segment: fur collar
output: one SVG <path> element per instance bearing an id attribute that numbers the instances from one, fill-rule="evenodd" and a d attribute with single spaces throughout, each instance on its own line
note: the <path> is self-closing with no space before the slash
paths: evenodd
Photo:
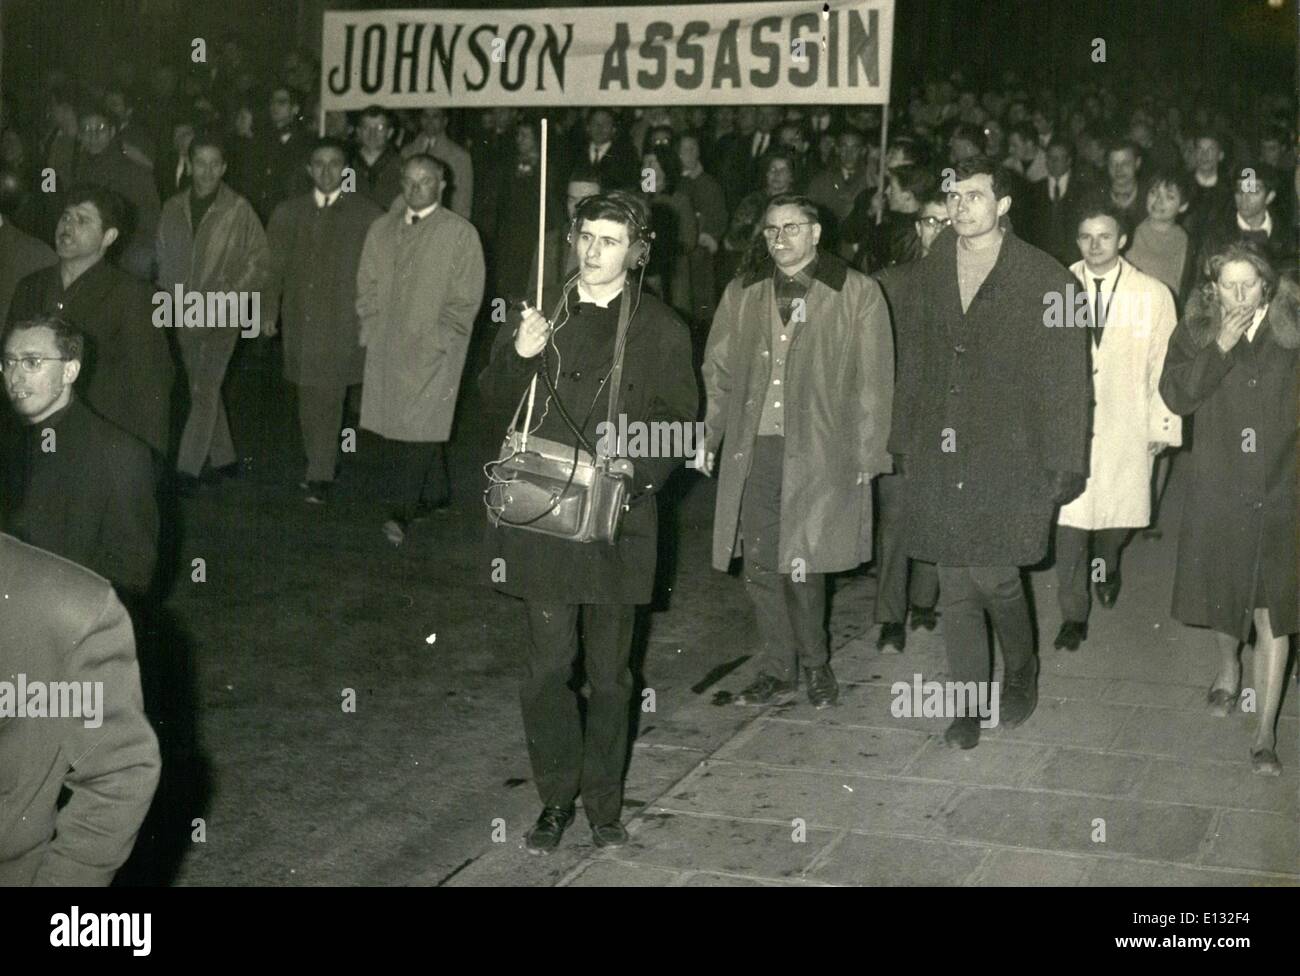
<path id="1" fill-rule="evenodd" d="M 1276 343 L 1284 349 L 1300 348 L 1300 286 L 1284 277 L 1279 279 L 1278 287 L 1269 305 L 1264 323 Z M 1188 301 L 1185 316 L 1188 328 L 1198 348 L 1204 348 L 1216 339 L 1220 330 L 1221 313 L 1217 299 L 1203 287 L 1196 291 Z"/>
<path id="2" fill-rule="evenodd" d="M 817 258 L 817 265 L 813 279 L 826 285 L 836 292 L 841 291 L 847 278 L 848 266 L 842 259 L 827 251 L 820 251 Z M 744 276 L 743 287 L 747 288 L 773 277 L 775 267 L 769 255 L 760 265 Z"/>

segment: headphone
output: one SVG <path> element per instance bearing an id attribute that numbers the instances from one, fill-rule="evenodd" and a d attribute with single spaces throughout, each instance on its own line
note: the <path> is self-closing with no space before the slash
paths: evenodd
<path id="1" fill-rule="evenodd" d="M 577 207 L 566 238 L 569 246 L 575 246 L 579 226 L 585 219 L 603 219 L 593 215 L 598 210 L 612 208 L 616 210 L 627 226 L 632 240 L 623 263 L 623 269 L 629 271 L 645 267 L 648 262 L 652 245 L 655 235 L 638 211 L 638 206 L 644 210 L 645 206 L 640 199 L 626 192 L 618 190 L 586 197 Z"/>

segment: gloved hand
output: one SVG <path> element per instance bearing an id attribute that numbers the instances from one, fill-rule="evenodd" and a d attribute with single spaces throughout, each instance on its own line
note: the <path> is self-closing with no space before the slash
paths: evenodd
<path id="1" fill-rule="evenodd" d="M 1082 493 L 1086 485 L 1087 478 L 1079 473 L 1059 471 L 1049 471 L 1048 474 L 1051 485 L 1051 498 L 1055 505 L 1065 505 Z"/>

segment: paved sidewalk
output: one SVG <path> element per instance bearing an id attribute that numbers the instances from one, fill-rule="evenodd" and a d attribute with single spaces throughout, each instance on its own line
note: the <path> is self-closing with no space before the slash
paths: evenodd
<path id="1" fill-rule="evenodd" d="M 644 722 L 631 762 L 626 816 L 633 843 L 622 851 L 600 852 L 591 846 L 581 813 L 556 855 L 530 858 L 520 845 L 520 831 L 446 882 L 450 884 L 677 885 L 1279 885 L 1300 884 L 1297 693 L 1288 686 L 1278 738 L 1284 776 L 1271 780 L 1251 774 L 1248 755 L 1253 715 L 1214 720 L 1201 705 L 1216 659 L 1210 637 L 1171 621 L 1168 611 L 1179 509 L 1176 484 L 1171 486 L 1163 541 L 1135 540 L 1125 553 L 1123 591 L 1115 610 L 1093 609 L 1090 638 L 1075 655 L 1050 648 L 1060 620 L 1051 571 L 1032 577 L 1042 650 L 1039 707 L 1028 723 L 1014 730 L 987 729 L 977 749 L 961 753 L 942 746 L 943 719 L 893 717 L 890 688 L 894 681 L 946 679 L 941 630 L 910 632 L 906 654 L 881 656 L 874 649 L 875 628 L 867 629 L 875 581 L 860 575 L 843 578 L 833 603 L 832 648 L 842 688 L 840 706 L 817 713 L 803 698 L 762 709 L 713 705 L 706 694 L 681 704 L 669 721 Z M 735 691 L 755 672 L 751 660 L 717 686 Z M 652 637 L 673 624 L 675 611 L 656 616 Z M 1243 658 L 1249 683 L 1250 651 Z"/>

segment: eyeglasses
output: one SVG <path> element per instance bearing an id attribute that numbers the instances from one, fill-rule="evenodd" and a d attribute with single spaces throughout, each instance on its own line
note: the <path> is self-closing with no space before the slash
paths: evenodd
<path id="1" fill-rule="evenodd" d="M 0 358 L 0 364 L 5 372 L 10 372 L 21 363 L 22 371 L 29 374 L 38 372 L 45 362 L 54 361 L 68 361 L 69 357 L 53 357 L 27 356 L 21 357 L 5 356 Z"/>
<path id="2" fill-rule="evenodd" d="M 84 123 L 79 126 L 79 132 L 89 134 L 95 134 L 107 131 L 111 126 L 107 123 L 101 122 L 99 123 Z"/>
<path id="3" fill-rule="evenodd" d="M 761 229 L 764 236 L 769 240 L 774 241 L 782 235 L 791 240 L 797 240 L 802 233 L 802 227 L 812 225 L 813 221 L 787 223 L 779 227 L 774 225 L 764 225 Z"/>
<path id="4" fill-rule="evenodd" d="M 951 219 L 947 218 L 940 218 L 932 216 L 927 216 L 920 219 L 919 222 L 929 229 L 933 229 L 947 227 L 951 225 Z"/>

